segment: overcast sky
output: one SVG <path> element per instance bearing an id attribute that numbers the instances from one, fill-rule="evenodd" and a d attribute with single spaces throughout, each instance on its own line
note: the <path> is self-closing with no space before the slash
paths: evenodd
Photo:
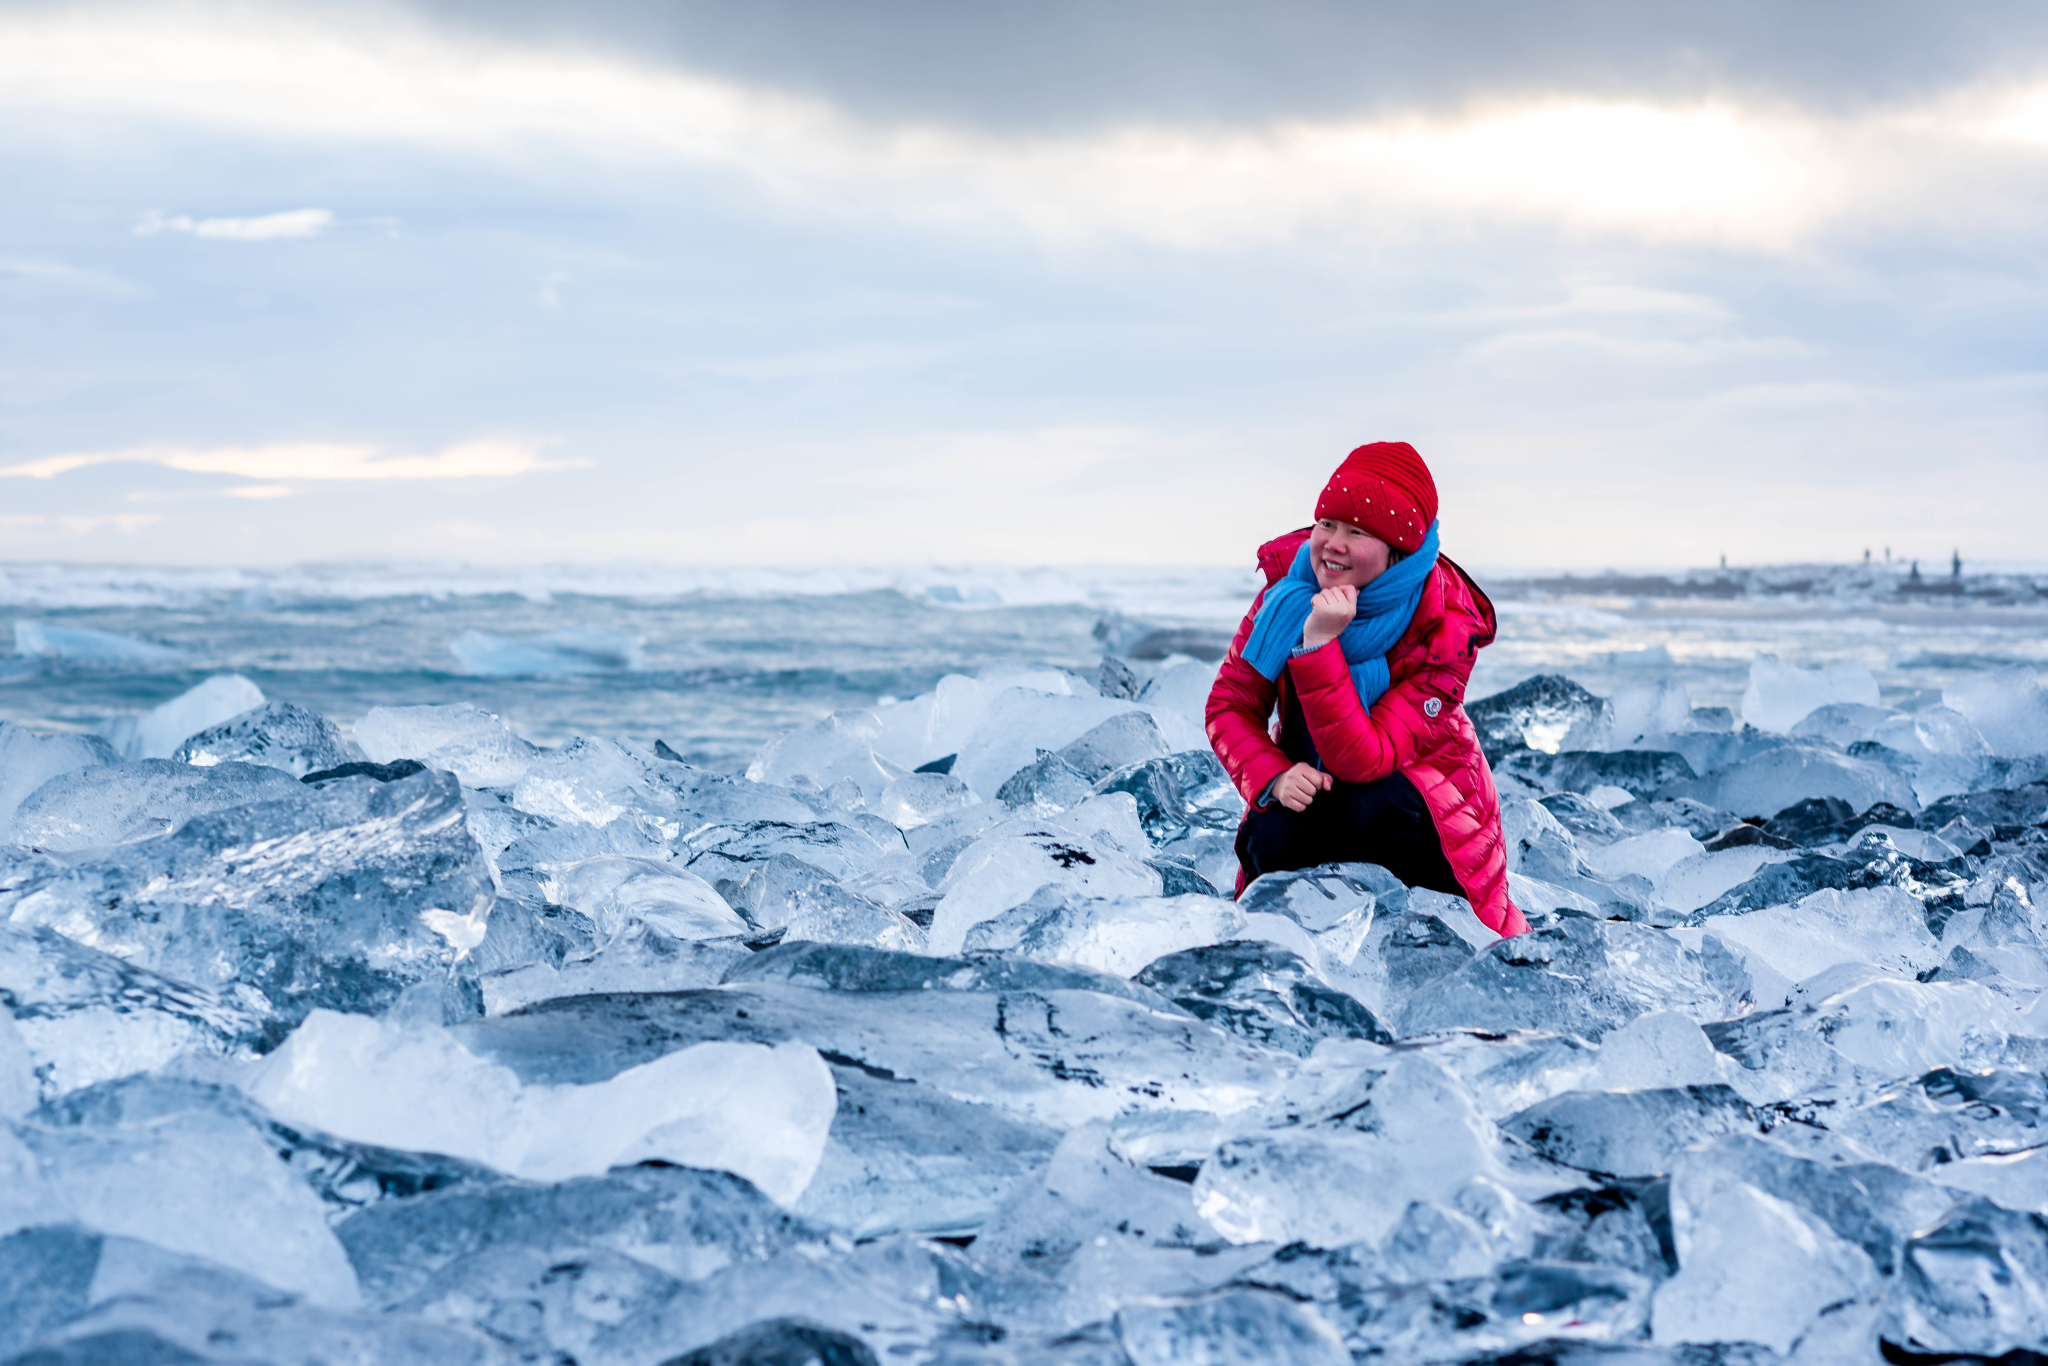
<path id="1" fill-rule="evenodd" d="M 828 2 L 300 4 L 0 5 L 0 558 L 207 564 L 391 558 L 511 561 L 1244 563 L 1259 540 L 1304 522 L 1329 468 L 1359 441 L 1410 439 L 1438 472 L 1447 550 L 1479 566 L 1689 565 L 1882 555 L 2041 560 L 2048 495 L 2048 5 L 2031 4 L 1357 4 Z"/>

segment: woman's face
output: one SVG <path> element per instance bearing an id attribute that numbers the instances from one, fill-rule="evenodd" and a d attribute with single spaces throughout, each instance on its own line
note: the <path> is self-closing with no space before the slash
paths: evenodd
<path id="1" fill-rule="evenodd" d="M 1316 521 L 1310 536 L 1311 562 L 1320 587 L 1324 589 L 1340 586 L 1363 588 L 1385 572 L 1390 563 L 1391 546 L 1362 529 L 1344 521 L 1326 518 Z"/>

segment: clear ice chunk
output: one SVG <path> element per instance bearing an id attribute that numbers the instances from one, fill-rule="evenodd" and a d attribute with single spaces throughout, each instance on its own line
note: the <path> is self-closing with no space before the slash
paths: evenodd
<path id="1" fill-rule="evenodd" d="M 1115 771 L 1152 759 L 1163 758 L 1170 752 L 1157 723 L 1149 713 L 1134 711 L 1114 716 L 1091 729 L 1059 751 L 1059 756 L 1092 783 Z"/>
<path id="2" fill-rule="evenodd" d="M 179 761 L 153 759 L 81 769 L 59 776 L 35 791 L 16 812 L 16 841 L 26 846 L 56 852 L 75 852 L 125 844 L 172 833 L 196 817 L 259 802 L 296 801 L 303 791 L 290 775 L 273 767 L 237 762 L 199 768 Z"/>
<path id="3" fill-rule="evenodd" d="M 888 950 L 918 952 L 925 948 L 925 931 L 907 916 L 859 895 L 814 866 L 790 855 L 778 855 L 748 872 L 735 891 L 735 903 L 759 929 L 783 931 L 783 941 L 862 945 Z"/>
<path id="4" fill-rule="evenodd" d="M 1667 1174 L 1681 1151 L 1730 1133 L 1760 1133 L 1760 1117 L 1756 1109 L 1727 1085 L 1711 1084 L 1619 1091 L 1574 1091 L 1555 1096 L 1501 1122 L 1502 1129 L 1528 1143 L 1533 1150 L 1552 1161 L 1609 1177 L 1649 1177 Z"/>
<path id="5" fill-rule="evenodd" d="M 1059 755 L 1048 750 L 1040 750 L 1035 761 L 1010 776 L 996 792 L 996 801 L 1008 809 L 1038 816 L 1049 816 L 1072 807 L 1091 795 L 1092 780 Z"/>
<path id="6" fill-rule="evenodd" d="M 21 1051 L 15 1059 L 28 1075 L 15 1074 L 10 1086 L 29 1085 L 31 1097 L 50 1100 L 94 1083 L 162 1069 L 185 1054 L 221 1058 L 246 1057 L 264 1038 L 263 1018 L 224 1002 L 209 992 L 168 979 L 72 941 L 46 927 L 32 930 L 0 924 L 0 997 L 14 1018 L 6 1030 Z"/>
<path id="7" fill-rule="evenodd" d="M 1816 709 L 1835 703 L 1854 703 L 1876 708 L 1880 702 L 1877 683 L 1866 667 L 1850 661 L 1835 662 L 1821 669 L 1805 669 L 1785 663 L 1775 654 L 1760 652 L 1752 659 L 1749 681 L 1741 704 L 1741 715 L 1748 724 L 1760 730 L 1785 733 Z"/>
<path id="8" fill-rule="evenodd" d="M 858 788 L 863 799 L 870 802 L 879 797 L 892 781 L 904 775 L 907 767 L 878 756 L 874 745 L 884 736 L 883 724 L 875 712 L 855 709 L 836 712 L 815 725 L 791 731 L 768 742 L 745 772 L 749 780 L 787 786 L 801 775 L 824 789 L 849 778 Z"/>
<path id="9" fill-rule="evenodd" d="M 23 728 L 10 721 L 0 720 L 0 845 L 12 841 L 15 816 L 21 802 L 54 778 L 83 768 L 120 762 L 118 753 L 102 737 L 70 734 L 42 735 Z"/>
<path id="10" fill-rule="evenodd" d="M 363 759 L 361 751 L 343 738 L 338 728 L 325 717 L 292 703 L 272 701 L 186 738 L 170 756 L 176 761 L 201 766 L 233 762 L 266 765 L 286 772 L 296 778 Z"/>
<path id="11" fill-rule="evenodd" d="M 891 781 L 870 804 L 870 809 L 877 815 L 906 830 L 927 825 L 978 801 L 961 781 L 947 774 L 913 772 Z"/>
<path id="12" fill-rule="evenodd" d="M 295 789 L 292 799 L 260 802 L 192 818 L 174 833 L 107 850 L 71 867 L 51 865 L 0 890 L 0 907 L 18 927 L 46 926 L 143 968 L 211 990 L 251 1012 L 270 1013 L 287 1029 L 314 1006 L 369 1011 L 385 1009 L 415 983 L 450 984 L 451 969 L 483 939 L 495 894 L 488 863 L 465 827 L 461 789 L 451 775 L 425 772 L 387 784 L 359 776 L 312 788 L 260 768 Z"/>
<path id="13" fill-rule="evenodd" d="M 1160 873 L 1143 860 L 1101 837 L 1091 837 L 1062 822 L 1037 823 L 1018 817 L 979 836 L 953 859 L 938 889 L 943 895 L 934 912 L 929 940 L 932 953 L 959 953 L 970 928 L 1026 901 L 1040 889 L 1049 886 L 1076 898 L 1157 897 L 1164 891 Z"/>
<path id="14" fill-rule="evenodd" d="M 1233 1242 L 1304 1242 L 1329 1249 L 1360 1241 L 1380 1242 L 1397 1226 L 1411 1202 L 1446 1201 L 1475 1178 L 1485 1177 L 1507 1188 L 1544 1193 L 1570 1183 L 1553 1178 L 1532 1183 L 1509 1171 L 1499 1132 L 1459 1081 L 1423 1056 L 1395 1052 L 1369 1066 L 1335 1074 L 1337 1084 L 1314 1111 L 1287 1110 L 1294 1123 L 1223 1142 L 1203 1165 L 1194 1187 L 1196 1210 Z"/>
<path id="15" fill-rule="evenodd" d="M 116 749 L 129 759 L 168 759 L 185 739 L 265 704 L 264 694 L 254 683 L 239 674 L 212 675 L 184 693 L 139 716 L 119 716 L 107 724 L 106 733 Z"/>
<path id="16" fill-rule="evenodd" d="M 1116 1311 L 1117 1336 L 1132 1366 L 1173 1366 L 1190 1361 L 1245 1363 L 1287 1362 L 1292 1366 L 1347 1366 L 1353 1359 L 1342 1338 L 1316 1311 L 1279 1294 L 1237 1288 L 1179 1304 L 1134 1303 Z"/>
<path id="17" fill-rule="evenodd" d="M 1752 977 L 1756 1005 L 1769 1009 L 1786 1003 L 1793 985 L 1839 964 L 1865 964 L 1893 975 L 1915 977 L 1943 961 L 1942 948 L 1927 928 L 1921 903 L 1900 888 L 1883 886 L 1857 890 L 1822 889 L 1789 906 L 1773 906 L 1738 915 L 1716 916 L 1703 922 L 1707 931 L 1736 954 Z"/>
<path id="18" fill-rule="evenodd" d="M 698 1281 L 736 1263 L 763 1261 L 797 1247 L 822 1253 L 832 1246 L 825 1235 L 776 1205 L 751 1183 L 728 1172 L 645 1164 L 558 1183 L 465 1184 L 428 1192 L 411 1200 L 379 1202 L 340 1221 L 335 1227 L 369 1303 L 390 1306 L 422 1292 L 435 1278 L 450 1276 L 463 1262 L 504 1249 L 532 1248 L 563 1261 L 562 1255 L 601 1249 L 624 1254 L 682 1281 Z"/>
<path id="19" fill-rule="evenodd" d="M 997 949 L 1048 962 L 1070 964 L 1129 978 L 1161 956 L 1238 937 L 1245 926 L 1245 916 L 1230 900 L 1202 894 L 1151 897 L 1069 898 L 1058 894 L 1029 900 L 1000 917 L 975 924 L 968 932 L 963 946 L 966 951 Z"/>
<path id="20" fill-rule="evenodd" d="M 1979 1197 L 1964 1203 L 1908 1242 L 1897 1315 L 1902 1337 L 1910 1348 L 1929 1353 L 1960 1352 L 1995 1358 L 2016 1350 L 2036 1350 L 2048 1337 L 2048 1220 L 2036 1212 L 2016 1212 Z"/>
<path id="21" fill-rule="evenodd" d="M 1401 1035 L 1448 1028 L 1531 1029 L 1571 1033 L 1594 1040 L 1642 1014 L 1672 1009 L 1698 1020 L 1716 1020 L 1734 1012 L 1734 1003 L 1711 977 L 1702 958 L 1662 931 L 1627 923 L 1564 918 L 1558 924 L 1496 943 L 1457 970 L 1419 989 L 1400 1014 Z"/>
<path id="22" fill-rule="evenodd" d="M 1671 1184 L 1672 1219 L 1679 1262 L 1679 1272 L 1656 1290 L 1652 1318 L 1653 1337 L 1660 1344 L 1707 1343 L 1747 1340 L 1786 1354 L 1814 1327 L 1827 1307 L 1879 1297 L 1880 1285 L 1875 1268 L 1864 1251 L 1797 1206 L 1731 1177 L 1715 1163 L 1680 1161 Z"/>
<path id="23" fill-rule="evenodd" d="M 1268 1046 L 1307 1056 L 1323 1038 L 1357 1038 L 1391 1044 L 1392 1036 L 1366 1006 L 1352 996 L 1334 989 L 1301 956 L 1266 942 L 1240 940 L 1184 950 L 1155 959 L 1132 979 L 1153 989 L 1193 1015 Z"/>
<path id="24" fill-rule="evenodd" d="M 382 763 L 411 758 L 433 768 L 453 772 L 466 786 L 482 788 L 512 787 L 527 772 L 540 751 L 516 734 L 495 715 L 470 705 L 459 704 L 375 707 L 353 725 L 353 738 L 371 760 Z"/>
<path id="25" fill-rule="evenodd" d="M 1506 690 L 1468 703 L 1466 710 L 1479 735 L 1483 749 L 1490 763 L 1499 764 L 1508 753 L 1525 748 L 1555 755 L 1563 746 L 1564 738 L 1576 729 L 1586 734 L 1607 721 L 1608 703 L 1562 675 L 1535 675 Z"/>
<path id="26" fill-rule="evenodd" d="M 2006 665 L 1966 675 L 1943 691 L 1944 704 L 1969 719 L 1996 755 L 2019 757 L 2048 753 L 2048 696 L 2033 669 L 2023 665 Z"/>
<path id="27" fill-rule="evenodd" d="M 1920 807 L 1910 782 L 1896 770 L 1872 761 L 1804 744 L 1790 744 L 1773 748 L 1699 778 L 1674 784 L 1667 795 L 1686 796 L 1744 817 L 1764 818 L 1810 798 L 1837 798 L 1859 813 L 1878 803 L 1888 803 L 1911 813 Z"/>
<path id="28" fill-rule="evenodd" d="M 624 933 L 635 923 L 645 924 L 673 938 L 686 940 L 709 939 L 747 933 L 749 926 L 704 879 L 678 866 L 650 859 L 623 855 L 604 855 L 553 868 L 540 887 L 550 902 L 571 907 L 591 919 L 608 941 Z"/>
<path id="29" fill-rule="evenodd" d="M 383 1021 L 317 1010 L 244 1083 L 250 1095 L 280 1119 L 365 1143 L 465 1157 L 511 1174 L 545 1182 L 600 1174 L 614 1166 L 652 1159 L 735 1172 L 784 1206 L 794 1203 L 817 1168 L 837 1102 L 830 1073 L 814 1049 L 792 1041 L 771 1047 L 718 1041 L 681 1049 L 589 1085 L 524 1085 L 510 1069 L 467 1052 L 456 1039 L 435 1028 L 411 1030 Z"/>
<path id="30" fill-rule="evenodd" d="M 979 716 L 971 736 L 960 746 L 952 774 L 985 800 L 994 800 L 1004 781 L 1033 762 L 1038 749 L 1058 751 L 1112 717 L 1137 709 L 1133 703 L 1092 696 L 1062 696 L 1014 686 L 996 694 Z"/>
<path id="31" fill-rule="evenodd" d="M 1066 1134 L 1039 1179 L 1024 1181 L 983 1227 L 972 1250 L 976 1262 L 997 1271 L 1028 1271 L 1055 1283 L 1049 1304 L 1039 1310 L 1045 1326 L 1071 1329 L 1111 1316 L 1121 1302 L 1132 1298 L 1197 1292 L 1226 1282 L 1235 1271 L 1264 1258 L 1266 1249 L 1248 1253 L 1232 1248 L 1196 1210 L 1189 1185 L 1136 1167 L 1116 1154 L 1106 1125 L 1091 1123 Z"/>
<path id="32" fill-rule="evenodd" d="M 60 1214 L 41 1222 L 68 1222 L 214 1262 L 321 1304 L 346 1307 L 359 1302 L 356 1278 L 327 1221 L 321 1200 L 279 1159 L 266 1138 L 245 1121 L 214 1111 L 191 1109 L 136 1124 L 50 1126 L 31 1122 L 14 1131 L 35 1161 L 33 1180 Z"/>

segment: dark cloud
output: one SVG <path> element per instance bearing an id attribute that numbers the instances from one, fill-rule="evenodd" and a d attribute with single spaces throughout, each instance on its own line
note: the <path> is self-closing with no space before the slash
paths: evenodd
<path id="1" fill-rule="evenodd" d="M 1611 97 L 1761 93 L 1837 109 L 1937 92 L 1990 73 L 2036 69 L 2048 51 L 2048 7 L 2037 0 L 1725 0 L 1714 4 L 1606 0 L 1338 3 L 1333 0 L 944 0 L 607 0 L 413 0 L 408 7 L 443 23 L 521 39 L 624 52 L 830 99 L 867 114 L 1008 128 L 1061 129 L 1134 119 L 1231 122 L 1464 103 L 1479 97 L 1560 92 Z"/>

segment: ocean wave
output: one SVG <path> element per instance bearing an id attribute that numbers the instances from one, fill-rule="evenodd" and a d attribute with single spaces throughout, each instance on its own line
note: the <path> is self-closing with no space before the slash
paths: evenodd
<path id="1" fill-rule="evenodd" d="M 1221 620 L 1239 616 L 1257 586 L 1250 567 L 844 565 L 805 571 L 757 567 L 629 564 L 495 567 L 434 563 L 305 565 L 266 569 L 0 564 L 0 604 L 39 610 L 139 607 L 218 607 L 255 610 L 313 602 L 513 596 L 544 605 L 564 595 L 635 600 L 816 598 L 886 591 L 932 606 L 961 610 L 1047 606 L 1095 606 L 1150 616 Z"/>

